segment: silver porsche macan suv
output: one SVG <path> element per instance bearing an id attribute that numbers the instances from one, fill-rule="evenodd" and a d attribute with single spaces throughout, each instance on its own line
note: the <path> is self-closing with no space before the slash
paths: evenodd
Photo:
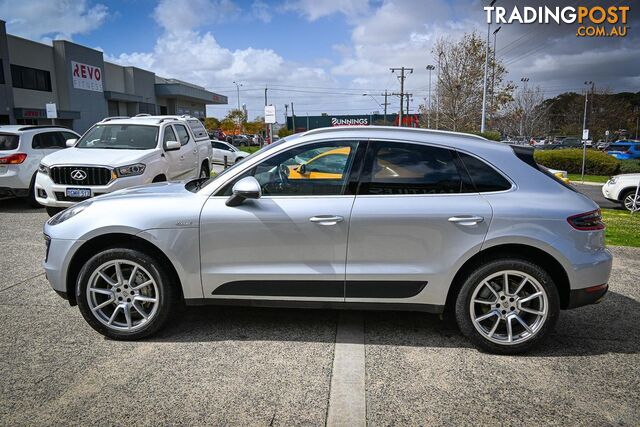
<path id="1" fill-rule="evenodd" d="M 77 304 L 86 321 L 98 332 L 114 339 L 133 340 L 158 332 L 179 305 L 222 304 L 404 310 L 453 313 L 462 332 L 477 346 L 489 352 L 511 354 L 526 351 L 543 339 L 555 325 L 560 310 L 598 302 L 607 291 L 613 257 L 604 245 L 604 227 L 596 204 L 534 163 L 532 150 L 488 141 L 476 136 L 448 132 L 387 127 L 348 127 L 314 130 L 284 139 L 263 149 L 214 178 L 130 188 L 84 201 L 52 217 L 44 227 L 47 248 L 44 269 L 53 288 L 73 305 Z"/>

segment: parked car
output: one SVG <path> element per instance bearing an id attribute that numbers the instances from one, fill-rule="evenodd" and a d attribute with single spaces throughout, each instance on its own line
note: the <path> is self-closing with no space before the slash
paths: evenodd
<path id="1" fill-rule="evenodd" d="M 35 183 L 35 200 L 46 207 L 48 213 L 52 215 L 80 201 L 121 189 L 153 182 L 209 177 L 212 147 L 206 130 L 198 119 L 181 116 L 145 116 L 143 117 L 105 119 L 92 127 L 78 140 L 70 139 L 66 142 L 71 148 L 48 155 L 40 163 Z"/>
<path id="2" fill-rule="evenodd" d="M 570 148 L 582 148 L 583 144 L 582 140 L 576 137 L 556 137 L 553 143 L 536 146 L 536 149 L 545 150 L 552 150 Z"/>
<path id="3" fill-rule="evenodd" d="M 96 331 L 112 339 L 133 340 L 149 336 L 162 328 L 178 305 L 223 304 L 405 310 L 453 313 L 463 333 L 480 349 L 509 355 L 529 350 L 551 332 L 561 310 L 599 302 L 606 293 L 613 259 L 604 244 L 604 227 L 596 203 L 536 165 L 531 148 L 503 145 L 477 136 L 419 129 L 370 126 L 316 129 L 280 140 L 214 177 L 182 183 L 163 183 L 116 192 L 79 203 L 50 219 L 43 227 L 47 246 L 44 268 L 53 289 L 79 307 L 84 318 Z M 349 150 L 348 156 L 341 156 L 341 171 L 333 161 L 325 179 L 290 179 L 290 166 L 335 149 Z"/>
<path id="4" fill-rule="evenodd" d="M 557 177 L 561 180 L 566 183 L 570 183 L 570 180 L 569 180 L 567 171 L 561 170 L 552 169 L 548 169 L 549 172 Z"/>
<path id="5" fill-rule="evenodd" d="M 630 211 L 640 208 L 640 197 L 634 200 L 638 186 L 640 185 L 640 174 L 624 174 L 611 177 L 602 188 L 602 193 L 607 199 L 620 204 L 623 207 Z"/>
<path id="6" fill-rule="evenodd" d="M 49 126 L 1 125 L 0 130 L 0 197 L 25 197 L 33 207 L 42 207 L 35 199 L 34 190 L 34 185 L 39 164 L 42 158 L 52 153 L 66 148 L 65 140 L 80 137 L 76 132 L 62 127 Z"/>
<path id="7" fill-rule="evenodd" d="M 596 144 L 596 149 L 602 151 L 606 151 L 610 145 L 611 144 L 610 142 L 600 141 Z"/>
<path id="8" fill-rule="evenodd" d="M 209 133 L 209 137 L 212 139 L 222 141 L 226 141 L 227 139 L 227 135 L 220 129 L 216 129 L 210 132 Z"/>
<path id="9" fill-rule="evenodd" d="M 620 160 L 636 159 L 640 159 L 640 142 L 632 141 L 616 141 L 610 145 L 607 149 L 607 153 Z"/>
<path id="10" fill-rule="evenodd" d="M 233 135 L 227 137 L 227 142 L 235 146 L 246 147 L 246 146 L 250 146 L 251 144 L 248 138 L 244 135 Z"/>
<path id="11" fill-rule="evenodd" d="M 219 141 L 211 141 L 212 149 L 212 162 L 215 163 L 225 164 L 225 156 L 227 159 L 227 164 L 231 165 L 240 162 L 251 154 L 240 150 L 232 145 L 225 142 Z"/>

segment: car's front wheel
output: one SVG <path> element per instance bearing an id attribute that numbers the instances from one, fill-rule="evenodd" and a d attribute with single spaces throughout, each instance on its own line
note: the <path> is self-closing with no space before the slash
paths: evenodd
<path id="1" fill-rule="evenodd" d="M 528 351 L 542 341 L 555 324 L 559 313 L 559 298 L 557 289 L 550 275 L 544 270 L 531 262 L 521 259 L 496 259 L 476 268 L 466 279 L 458 295 L 455 308 L 456 320 L 462 332 L 478 347 L 488 352 L 500 354 L 516 354 Z"/>
<path id="2" fill-rule="evenodd" d="M 51 207 L 47 206 L 46 209 L 47 214 L 51 217 L 52 217 L 58 213 L 63 211 L 66 208 L 55 207 Z"/>
<path id="3" fill-rule="evenodd" d="M 111 248 L 96 254 L 82 267 L 76 287 L 76 298 L 82 315 L 92 328 L 109 338 L 121 340 L 133 340 L 147 337 L 158 331 L 167 321 L 177 302 L 176 292 L 163 265 L 156 259 L 138 250 L 123 248 Z"/>
<path id="4" fill-rule="evenodd" d="M 640 192 L 637 198 L 635 197 L 636 193 L 635 188 L 624 193 L 621 198 L 622 204 L 625 208 L 631 212 L 640 209 Z"/>

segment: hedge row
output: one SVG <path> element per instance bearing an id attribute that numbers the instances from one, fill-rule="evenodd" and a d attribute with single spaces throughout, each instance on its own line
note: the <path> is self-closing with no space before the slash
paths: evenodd
<path id="1" fill-rule="evenodd" d="M 571 174 L 581 173 L 583 153 L 582 149 L 559 149 L 561 150 L 535 151 L 534 155 L 536 162 L 552 169 L 564 170 Z M 589 175 L 613 175 L 619 172 L 620 168 L 620 161 L 609 155 L 604 152 L 593 150 L 587 150 L 586 166 L 585 173 Z"/>
<path id="2" fill-rule="evenodd" d="M 620 174 L 629 173 L 640 173 L 640 159 L 636 159 L 634 160 L 624 160 L 620 161 L 620 165 L 619 172 Z"/>

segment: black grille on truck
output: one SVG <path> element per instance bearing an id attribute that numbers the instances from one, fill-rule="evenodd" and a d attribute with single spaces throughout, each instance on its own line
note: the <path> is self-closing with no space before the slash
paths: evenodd
<path id="1" fill-rule="evenodd" d="M 58 166 L 50 168 L 50 174 L 53 181 L 57 184 L 87 186 L 96 186 L 105 185 L 111 181 L 111 170 L 103 167 L 68 166 Z M 83 175 L 76 172 L 80 171 L 84 172 L 85 177 L 82 179 L 75 179 L 71 176 Z"/>

